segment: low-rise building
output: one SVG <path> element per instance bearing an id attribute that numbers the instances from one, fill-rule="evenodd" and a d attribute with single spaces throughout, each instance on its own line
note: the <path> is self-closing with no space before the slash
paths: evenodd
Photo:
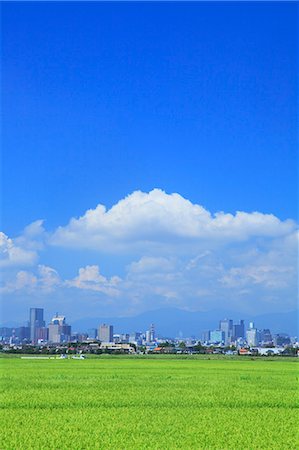
<path id="1" fill-rule="evenodd" d="M 105 342 L 101 342 L 100 348 L 103 350 L 112 351 L 118 351 L 126 353 L 135 353 L 135 348 L 129 344 L 127 343 L 121 343 Z"/>

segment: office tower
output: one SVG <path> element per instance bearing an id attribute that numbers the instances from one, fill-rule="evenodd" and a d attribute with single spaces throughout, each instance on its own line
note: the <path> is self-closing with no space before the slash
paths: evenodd
<path id="1" fill-rule="evenodd" d="M 254 323 L 250 321 L 249 328 L 246 332 L 246 336 L 247 344 L 251 347 L 257 346 L 259 342 L 258 330 L 255 328 L 254 327 Z"/>
<path id="2" fill-rule="evenodd" d="M 264 344 L 268 344 L 273 342 L 271 333 L 269 329 L 263 329 L 261 333 L 261 340 Z"/>
<path id="3" fill-rule="evenodd" d="M 41 308 L 30 308 L 30 317 L 29 321 L 30 331 L 30 339 L 32 343 L 36 343 L 36 328 L 40 328 L 45 326 L 45 324 L 43 316 L 44 310 Z"/>
<path id="4" fill-rule="evenodd" d="M 49 342 L 52 343 L 60 343 L 61 341 L 61 337 L 59 331 L 59 326 L 60 325 L 51 323 L 48 327 L 49 331 Z"/>
<path id="5" fill-rule="evenodd" d="M 135 332 L 129 335 L 129 341 L 130 343 L 134 343 L 138 345 L 141 345 L 142 341 L 142 333 L 140 332 Z"/>
<path id="6" fill-rule="evenodd" d="M 154 324 L 151 324 L 150 327 L 150 342 L 154 342 L 155 338 L 155 328 Z"/>
<path id="7" fill-rule="evenodd" d="M 151 340 L 151 335 L 149 330 L 147 330 L 145 334 L 146 339 L 145 337 L 145 339 L 147 343 L 150 343 L 151 342 L 150 338 Z"/>
<path id="8" fill-rule="evenodd" d="M 207 342 L 211 341 L 210 340 L 210 332 L 208 329 L 207 331 L 203 331 L 202 334 L 202 338 L 201 336 L 202 343 Z"/>
<path id="9" fill-rule="evenodd" d="M 12 335 L 12 328 L 5 327 L 1 327 L 0 330 L 0 341 L 7 342 Z"/>
<path id="10" fill-rule="evenodd" d="M 113 326 L 111 325 L 103 324 L 99 326 L 98 331 L 98 339 L 102 342 L 113 342 Z"/>
<path id="11" fill-rule="evenodd" d="M 38 327 L 36 331 L 36 336 L 37 342 L 40 341 L 44 341 L 42 342 L 48 341 L 49 335 L 49 329 L 46 327 Z"/>
<path id="12" fill-rule="evenodd" d="M 19 340 L 21 342 L 25 341 L 29 341 L 30 339 L 30 327 L 27 326 L 27 327 L 22 326 L 15 329 L 15 335 Z"/>
<path id="13" fill-rule="evenodd" d="M 96 328 L 92 328 L 87 330 L 87 334 L 89 339 L 96 339 L 97 335 L 97 330 Z"/>
<path id="14" fill-rule="evenodd" d="M 52 318 L 51 322 L 48 327 L 49 329 L 49 342 L 54 343 L 68 342 L 71 338 L 71 326 L 66 323 L 65 316 L 60 316 L 57 314 Z"/>
<path id="15" fill-rule="evenodd" d="M 291 341 L 290 337 L 288 335 L 284 333 L 279 333 L 281 334 L 275 334 L 274 337 L 274 342 L 275 346 L 280 346 L 289 345 Z"/>
<path id="16" fill-rule="evenodd" d="M 224 319 L 219 322 L 219 330 L 224 332 L 225 337 L 224 339 L 225 345 L 226 345 L 230 344 L 233 333 L 233 320 L 229 319 Z"/>
<path id="17" fill-rule="evenodd" d="M 215 344 L 222 344 L 224 341 L 225 343 L 225 332 L 220 330 L 213 330 L 211 331 L 210 332 L 210 343 Z"/>
<path id="18" fill-rule="evenodd" d="M 235 324 L 233 327 L 233 335 L 234 339 L 243 338 L 245 338 L 245 329 L 244 320 L 240 320 L 240 324 Z"/>
<path id="19" fill-rule="evenodd" d="M 147 343 L 150 343 L 155 341 L 155 329 L 154 324 L 151 324 L 149 330 L 148 329 L 145 333 L 145 339 Z"/>

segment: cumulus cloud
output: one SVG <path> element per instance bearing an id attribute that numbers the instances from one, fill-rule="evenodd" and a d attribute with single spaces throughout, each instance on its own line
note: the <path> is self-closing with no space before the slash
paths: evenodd
<path id="1" fill-rule="evenodd" d="M 53 290 L 57 287 L 61 286 L 61 280 L 59 275 L 57 271 L 54 269 L 48 266 L 43 265 L 39 265 L 38 268 L 38 279 L 39 283 L 42 288 L 43 289 L 47 291 L 51 291 Z"/>
<path id="2" fill-rule="evenodd" d="M 80 304 L 82 309 L 89 306 L 91 310 L 107 307 L 111 314 L 132 314 L 169 305 L 191 310 L 206 310 L 224 307 L 238 311 L 267 312 L 271 307 L 278 311 L 296 308 L 297 301 L 298 247 L 298 230 L 295 222 L 290 220 L 282 221 L 270 214 L 238 212 L 234 214 L 221 212 L 213 214 L 200 205 L 194 204 L 177 194 L 167 194 L 157 188 L 148 193 L 137 191 L 120 201 L 108 210 L 102 205 L 88 211 L 79 219 L 74 218 L 66 225 L 51 233 L 45 231 L 41 220 L 30 224 L 18 238 L 12 240 L 2 233 L 0 237 L 2 257 L 2 266 L 9 266 L 2 290 L 11 297 L 27 293 L 42 294 Z M 59 255 L 69 258 L 69 251 L 81 258 L 72 275 L 66 279 L 53 268 L 42 264 L 35 266 L 38 252 L 43 248 L 46 253 L 47 245 L 51 245 L 50 254 L 52 261 L 59 245 Z M 105 266 L 106 257 L 114 275 L 107 278 L 98 268 Z M 94 265 L 86 265 L 88 254 L 93 254 Z M 33 265 L 31 271 L 20 269 L 29 264 Z M 59 266 L 63 271 L 63 261 Z"/>
<path id="3" fill-rule="evenodd" d="M 266 311 L 270 308 L 296 308 L 297 302 L 297 274 L 296 261 L 290 257 L 280 261 L 280 254 L 272 251 L 266 252 L 254 252 L 250 255 L 244 255 L 226 251 L 225 255 L 214 252 L 201 253 L 195 257 L 187 259 L 148 258 L 144 257 L 128 266 L 128 272 L 122 288 L 135 293 L 140 298 L 148 296 L 152 304 L 154 298 L 158 307 L 169 304 L 192 310 L 207 310 L 226 306 L 229 309 L 259 311 Z"/>
<path id="4" fill-rule="evenodd" d="M 30 224 L 25 228 L 20 236 L 15 239 L 16 244 L 26 249 L 36 250 L 40 250 L 44 248 L 46 238 L 47 234 L 43 225 L 44 221 L 42 220 L 36 220 Z"/>
<path id="5" fill-rule="evenodd" d="M 27 292 L 36 292 L 45 293 L 52 292 L 57 288 L 62 286 L 62 282 L 56 270 L 50 267 L 43 265 L 38 265 L 35 271 L 27 271 L 23 270 L 17 271 L 14 275 L 4 282 L 1 288 L 1 293 L 12 293 L 20 291 Z"/>
<path id="6" fill-rule="evenodd" d="M 37 254 L 35 251 L 26 249 L 16 244 L 14 240 L 10 238 L 2 232 L 0 232 L 0 267 L 23 266 L 31 265 L 35 263 L 37 259 Z"/>
<path id="7" fill-rule="evenodd" d="M 94 209 L 89 209 L 80 219 L 72 218 L 67 226 L 58 228 L 51 238 L 50 242 L 55 245 L 111 251 L 126 251 L 130 248 L 160 250 L 170 244 L 176 243 L 178 249 L 188 249 L 188 244 L 206 247 L 206 243 L 220 245 L 221 242 L 242 241 L 255 237 L 276 237 L 288 234 L 296 227 L 292 220 L 281 221 L 273 215 L 256 212 L 249 213 L 239 212 L 232 214 L 221 212 L 212 214 L 200 205 L 192 203 L 177 193 L 168 194 L 158 188 L 147 193 L 136 191 L 107 210 L 104 205 L 99 205 Z"/>
<path id="8" fill-rule="evenodd" d="M 31 291 L 36 287 L 37 283 L 37 277 L 32 274 L 32 273 L 25 271 L 19 271 L 16 276 L 16 280 L 14 285 L 12 284 L 7 286 L 12 290 L 22 290 L 27 289 Z"/>
<path id="9" fill-rule="evenodd" d="M 20 235 L 12 239 L 2 232 L 0 232 L 0 267 L 4 268 L 7 267 L 20 267 L 34 265 L 38 259 L 38 251 L 44 248 L 45 241 L 47 234 L 43 226 L 43 220 L 37 220 L 26 227 Z"/>
<path id="10" fill-rule="evenodd" d="M 121 293 L 117 288 L 121 281 L 121 277 L 114 276 L 109 279 L 100 274 L 99 266 L 95 265 L 91 265 L 79 269 L 79 275 L 71 280 L 67 280 L 66 283 L 67 286 L 85 290 L 89 290 L 101 292 L 106 294 L 109 296 L 117 296 Z"/>

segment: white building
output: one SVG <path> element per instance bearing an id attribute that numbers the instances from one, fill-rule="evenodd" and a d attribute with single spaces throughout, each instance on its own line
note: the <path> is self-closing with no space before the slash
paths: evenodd
<path id="1" fill-rule="evenodd" d="M 105 342 L 105 343 L 109 342 L 113 342 L 113 326 L 111 325 L 103 324 L 99 326 L 98 331 L 98 338 L 101 342 Z"/>
<path id="2" fill-rule="evenodd" d="M 246 337 L 247 343 L 250 347 L 257 346 L 258 344 L 258 330 L 255 328 L 250 328 L 250 329 L 246 331 Z"/>
<path id="3" fill-rule="evenodd" d="M 60 316 L 57 314 L 52 318 L 51 322 L 48 327 L 49 331 L 49 342 L 52 343 L 56 343 L 67 342 L 70 340 L 71 336 L 71 326 L 66 324 L 65 316 Z"/>

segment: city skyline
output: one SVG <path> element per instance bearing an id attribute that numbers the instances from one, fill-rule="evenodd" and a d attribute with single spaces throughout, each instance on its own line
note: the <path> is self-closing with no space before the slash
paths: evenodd
<path id="1" fill-rule="evenodd" d="M 229 345 L 238 338 L 245 339 L 245 342 L 252 342 L 262 340 L 263 335 L 268 336 L 268 342 L 272 341 L 272 334 L 269 328 L 266 318 L 256 326 L 252 317 L 246 320 L 242 319 L 223 318 L 219 320 L 219 327 L 211 326 L 216 324 L 216 313 L 212 322 L 210 322 L 210 329 L 203 331 L 204 328 L 200 322 L 197 325 L 197 331 L 191 330 L 185 334 L 180 330 L 176 333 L 166 333 L 162 331 L 163 327 L 158 334 L 155 324 L 151 323 L 149 327 L 142 326 L 140 323 L 132 321 L 131 325 L 119 325 L 115 327 L 114 320 L 93 319 L 92 323 L 87 326 L 79 328 L 74 328 L 67 323 L 65 315 L 56 312 L 47 323 L 44 319 L 44 308 L 30 308 L 29 313 L 29 320 L 25 323 L 14 326 L 10 326 L 0 323 L 0 340 L 6 340 L 8 331 L 11 335 L 21 336 L 27 341 L 34 344 L 71 342 L 78 335 L 97 339 L 103 342 L 113 342 L 116 336 L 126 336 L 128 341 L 132 334 L 142 336 L 146 342 L 154 342 L 158 339 L 196 339 L 202 342 L 218 343 L 221 342 L 225 345 Z M 290 331 L 274 328 L 270 325 L 274 336 L 292 336 L 297 338 L 297 326 Z M 143 327 L 148 329 L 142 331 Z M 5 330 L 4 335 L 1 334 Z"/>
<path id="2" fill-rule="evenodd" d="M 65 3 L 33 3 L 3 4 L 3 65 L 3 180 L 2 231 L 0 235 L 2 280 L 1 288 L 2 314 L 8 321 L 24 322 L 29 305 L 53 311 L 61 310 L 78 321 L 87 310 L 97 317 L 129 317 L 163 308 L 175 308 L 191 312 L 234 311 L 239 317 L 298 312 L 298 228 L 297 207 L 296 38 L 297 30 L 295 4 L 231 3 L 214 5 L 202 2 L 183 3 L 75 3 L 70 9 Z"/>

